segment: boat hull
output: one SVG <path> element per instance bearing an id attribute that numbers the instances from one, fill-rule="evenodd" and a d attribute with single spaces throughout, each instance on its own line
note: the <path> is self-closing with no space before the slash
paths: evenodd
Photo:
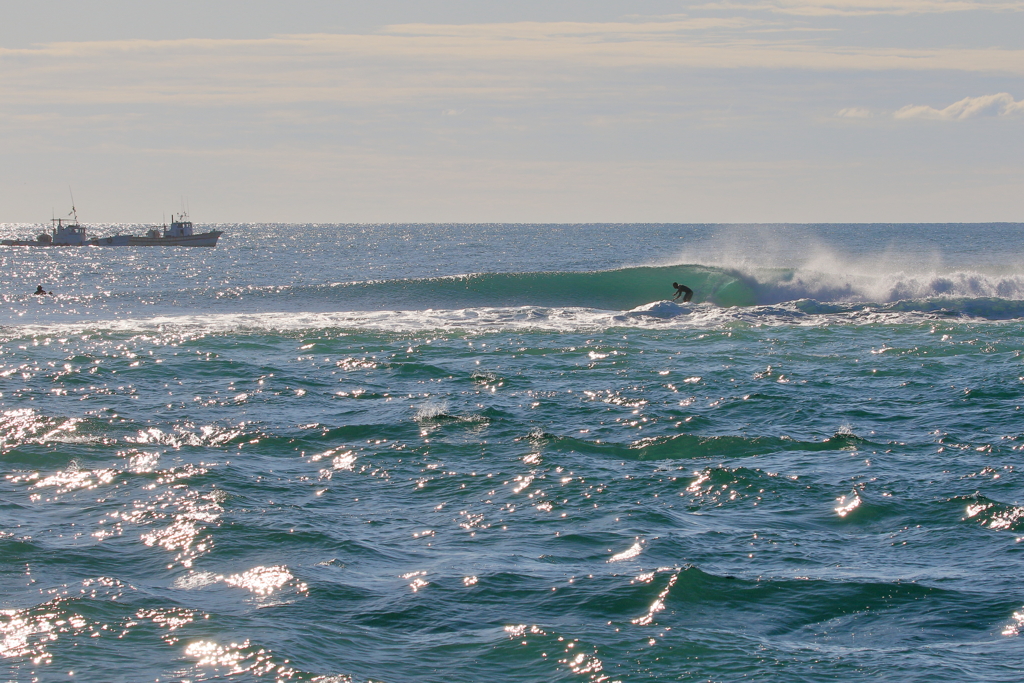
<path id="1" fill-rule="evenodd" d="M 77 247 L 90 245 L 93 242 L 89 241 L 82 243 L 54 242 L 47 242 L 36 240 L 23 240 L 5 239 L 0 241 L 0 246 L 20 246 L 43 247 Z"/>
<path id="2" fill-rule="evenodd" d="M 106 237 L 94 237 L 80 243 L 60 241 L 56 238 L 50 241 L 38 240 L 14 240 L 8 239 L 0 240 L 0 245 L 5 246 L 61 247 L 74 246 L 182 246 L 193 247 L 214 247 L 223 232 L 218 230 L 213 230 L 205 233 L 186 235 L 165 236 L 149 237 L 151 236 L 117 235 Z"/>
<path id="3" fill-rule="evenodd" d="M 114 236 L 99 238 L 93 238 L 89 240 L 88 244 L 94 246 L 128 246 L 131 236 L 127 235 L 116 235 Z"/>
<path id="4" fill-rule="evenodd" d="M 125 235 L 117 235 L 105 238 L 97 238 L 89 243 L 99 246 L 178 246 L 201 247 L 215 247 L 222 231 L 214 230 L 209 232 L 183 236 L 163 237 L 165 236 L 156 237 Z"/>
<path id="5" fill-rule="evenodd" d="M 5 246 L 55 246 L 53 244 L 36 240 L 27 240 L 5 239 L 0 241 L 0 245 Z M 67 245 L 55 245 L 58 246 L 69 246 Z"/>
<path id="6" fill-rule="evenodd" d="M 222 234 L 222 231 L 214 230 L 209 232 L 184 236 L 162 237 L 129 236 L 128 246 L 180 246 L 211 247 L 216 246 L 217 241 Z"/>

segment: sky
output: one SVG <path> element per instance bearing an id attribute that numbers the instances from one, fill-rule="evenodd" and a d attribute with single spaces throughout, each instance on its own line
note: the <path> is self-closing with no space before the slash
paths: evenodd
<path id="1" fill-rule="evenodd" d="M 132 0 L 0 0 L 0 223 L 42 223 L 69 210 L 72 190 L 82 223 L 157 223 L 186 205 L 197 224 L 231 222 L 339 223 L 375 222 L 1024 222 L 1024 0 L 561 0 L 502 2 L 486 0 L 178 0 L 172 4 Z"/>

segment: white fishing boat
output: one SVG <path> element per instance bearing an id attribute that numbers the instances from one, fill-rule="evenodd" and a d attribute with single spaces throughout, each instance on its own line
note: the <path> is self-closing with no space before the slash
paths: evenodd
<path id="1" fill-rule="evenodd" d="M 132 236 L 129 240 L 129 246 L 157 246 L 161 245 L 178 246 L 215 246 L 223 231 L 213 230 L 203 233 L 195 233 L 192 223 L 186 214 L 180 214 L 176 220 L 172 213 L 170 227 L 165 226 L 161 229 L 152 229 L 148 231 L 146 236 Z"/>
<path id="2" fill-rule="evenodd" d="M 8 239 L 0 240 L 0 245 L 11 246 L 82 246 L 87 244 L 86 228 L 79 224 L 75 207 L 72 204 L 72 210 L 67 218 L 52 218 L 52 227 L 50 233 L 44 232 L 39 234 L 35 240 L 14 240 Z"/>
<path id="3" fill-rule="evenodd" d="M 91 239 L 88 244 L 98 246 L 171 246 L 214 247 L 223 231 L 213 230 L 203 233 L 195 233 L 193 224 L 188 218 L 187 214 L 182 213 L 176 217 L 172 213 L 170 226 L 165 226 L 148 230 L 146 236 L 126 235 L 116 235 L 109 237 Z"/>

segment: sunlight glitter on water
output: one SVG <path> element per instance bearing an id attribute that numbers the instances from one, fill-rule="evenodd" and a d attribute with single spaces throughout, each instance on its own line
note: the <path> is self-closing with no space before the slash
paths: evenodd
<path id="1" fill-rule="evenodd" d="M 30 408 L 7 410 L 0 413 L 0 453 L 24 443 L 46 443 L 56 438 L 61 434 L 74 432 L 78 424 L 82 422 L 82 418 L 69 418 L 61 420 L 43 417 L 37 410 Z"/>
<path id="2" fill-rule="evenodd" d="M 677 569 L 670 577 L 665 587 L 660 591 L 655 599 L 650 605 L 646 614 L 631 620 L 633 624 L 640 626 L 646 626 L 652 624 L 657 613 L 665 609 L 665 601 L 672 588 L 676 584 L 681 572 Z"/>
<path id="3" fill-rule="evenodd" d="M 632 559 L 640 555 L 644 547 L 643 541 L 636 541 L 630 548 L 615 554 L 606 561 L 609 563 L 618 562 Z"/>
<path id="4" fill-rule="evenodd" d="M 836 501 L 835 511 L 840 518 L 845 517 L 851 513 L 862 504 L 862 499 L 856 492 L 839 497 Z"/>
<path id="5" fill-rule="evenodd" d="M 223 579 L 227 585 L 244 588 L 259 596 L 269 596 L 294 578 L 293 574 L 284 566 L 258 566 L 241 573 L 229 576 Z M 296 588 L 300 592 L 304 592 L 308 589 L 305 584 L 299 583 Z"/>

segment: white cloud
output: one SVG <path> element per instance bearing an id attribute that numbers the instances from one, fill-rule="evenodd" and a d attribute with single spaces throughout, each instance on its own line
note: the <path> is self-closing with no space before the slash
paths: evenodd
<path id="1" fill-rule="evenodd" d="M 715 30 L 690 32 L 691 23 L 673 20 L 664 22 L 620 23 L 536 23 L 393 26 L 378 34 L 315 34 L 244 40 L 223 39 L 137 40 L 52 44 L 30 49 L 0 49 L 0 101 L 30 106 L 76 101 L 81 104 L 170 104 L 200 106 L 318 102 L 366 103 L 451 101 L 455 97 L 485 98 L 492 101 L 542 97 L 574 97 L 591 85 L 629 69 L 765 69 L 818 71 L 946 70 L 1024 75 L 1024 49 L 888 48 L 827 44 L 750 31 L 752 24 L 714 24 Z"/>
<path id="2" fill-rule="evenodd" d="M 832 16 L 839 15 L 852 16 L 928 14 L 973 11 L 1024 11 L 1024 2 L 1016 0 L 758 0 L 748 3 L 738 2 L 734 0 L 723 0 L 701 6 L 705 9 L 732 10 L 759 10 L 782 14 L 801 16 Z"/>
<path id="3" fill-rule="evenodd" d="M 834 116 L 842 118 L 858 118 L 862 119 L 866 118 L 870 118 L 874 115 L 869 109 L 858 107 L 840 109 Z"/>
<path id="4" fill-rule="evenodd" d="M 617 39 L 644 39 L 716 29 L 740 29 L 753 26 L 763 26 L 766 22 L 740 17 L 721 18 L 717 17 L 686 18 L 672 15 L 655 20 L 628 22 L 547 22 L 525 21 L 502 23 L 472 24 L 396 24 L 385 27 L 382 32 L 389 35 L 476 38 L 486 38 L 496 40 L 548 40 L 560 38 L 591 38 L 599 40 Z"/>
<path id="5" fill-rule="evenodd" d="M 1024 115 L 1024 101 L 1017 101 L 1008 93 L 996 93 L 998 94 L 975 97 L 967 97 L 942 109 L 938 109 L 925 105 L 908 105 L 894 112 L 893 116 L 898 119 L 920 118 L 942 120 L 963 120 L 985 115 L 1002 117 L 1018 115 Z"/>

